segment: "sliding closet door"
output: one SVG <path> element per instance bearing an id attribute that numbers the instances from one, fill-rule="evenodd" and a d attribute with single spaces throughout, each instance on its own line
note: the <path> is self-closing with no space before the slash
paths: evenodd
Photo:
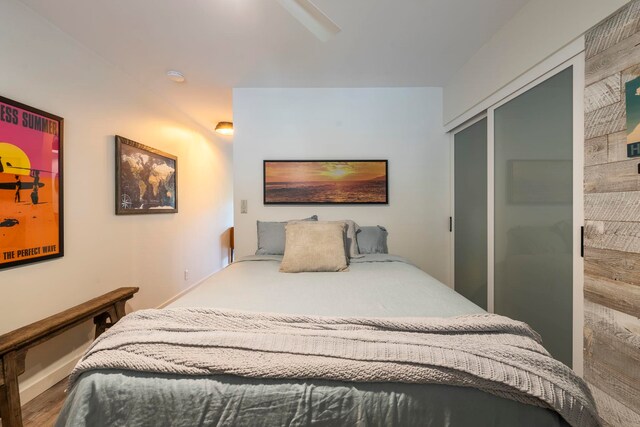
<path id="1" fill-rule="evenodd" d="M 572 356 L 573 257 L 572 251 L 573 211 L 573 190 L 572 169 L 573 145 L 573 70 L 568 68 L 495 109 L 493 113 L 494 143 L 494 311 L 528 323 L 541 334 L 545 346 L 555 358 L 571 366 Z"/>
<path id="2" fill-rule="evenodd" d="M 487 118 L 473 124 L 454 135 L 454 216 L 453 220 L 454 242 L 454 283 L 455 290 L 482 308 L 487 309 Z"/>

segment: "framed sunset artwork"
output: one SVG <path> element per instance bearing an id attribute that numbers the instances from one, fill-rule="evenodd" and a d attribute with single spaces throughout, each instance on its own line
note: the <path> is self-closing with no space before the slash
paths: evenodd
<path id="1" fill-rule="evenodd" d="M 264 204 L 388 204 L 388 160 L 353 160 L 345 161 L 323 160 L 265 160 L 263 165 L 264 173 Z"/>

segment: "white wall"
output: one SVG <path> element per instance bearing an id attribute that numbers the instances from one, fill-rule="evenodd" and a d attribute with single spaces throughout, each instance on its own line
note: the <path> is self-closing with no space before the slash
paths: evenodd
<path id="1" fill-rule="evenodd" d="M 257 245 L 256 220 L 286 220 L 318 214 L 321 220 L 352 219 L 361 225 L 382 225 L 388 228 L 390 252 L 407 257 L 430 274 L 444 282 L 448 281 L 449 257 L 449 144 L 442 127 L 442 91 L 438 88 L 380 88 L 376 89 L 234 89 L 234 188 L 236 247 L 238 257 L 254 253 Z M 262 202 L 263 164 L 264 159 L 389 159 L 389 205 L 331 206 L 264 206 Z M 240 214 L 240 199 L 248 200 L 248 214 Z"/>
<path id="2" fill-rule="evenodd" d="M 590 28 L 625 4 L 629 0 L 561 0 L 530 0 L 520 11 L 477 52 L 473 56 L 451 79 L 444 88 L 444 120 L 447 124 L 468 110 L 583 34 Z"/>
<path id="3" fill-rule="evenodd" d="M 65 256 L 61 259 L 0 271 L 0 334 L 45 317 L 121 286 L 140 286 L 140 291 L 129 304 L 128 310 L 155 307 L 221 268 L 227 261 L 225 234 L 232 221 L 231 144 L 216 138 L 210 131 L 200 128 L 178 111 L 120 71 L 84 48 L 18 1 L 1 0 L 0 8 L 0 94 L 65 118 L 64 157 Z M 130 216 L 114 216 L 114 134 L 118 134 L 178 156 L 178 214 Z M 28 370 L 21 378 L 24 397 L 29 398 L 66 373 L 76 355 L 84 348 L 92 334 L 90 326 L 86 325 L 30 351 L 27 360 Z M 182 274 L 185 269 L 190 270 L 190 279 L 185 281 Z"/>

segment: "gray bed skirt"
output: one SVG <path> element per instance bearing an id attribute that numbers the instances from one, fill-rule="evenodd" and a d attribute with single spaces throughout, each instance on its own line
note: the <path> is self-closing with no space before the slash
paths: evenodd
<path id="1" fill-rule="evenodd" d="M 188 378 L 144 373 L 109 371 L 94 371 L 83 375 L 70 394 L 56 425 L 73 427 L 154 426 L 299 426 L 472 427 L 494 426 L 515 427 L 569 427 L 555 411 L 500 398 L 471 388 L 437 385 L 355 383 L 315 380 L 272 380 L 243 378 L 226 375 Z"/>

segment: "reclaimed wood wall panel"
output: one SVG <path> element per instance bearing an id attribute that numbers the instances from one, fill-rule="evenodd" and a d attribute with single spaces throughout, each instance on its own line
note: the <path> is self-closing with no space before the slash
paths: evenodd
<path id="1" fill-rule="evenodd" d="M 585 300 L 585 378 L 604 391 L 615 396 L 624 405 L 633 410 L 640 407 L 640 354 L 637 350 L 640 345 L 640 328 L 634 327 L 637 318 Z"/>
<path id="2" fill-rule="evenodd" d="M 593 390 L 600 414 L 607 427 L 640 426 L 640 178 L 639 159 L 629 159 L 626 155 L 626 116 L 625 83 L 640 76 L 640 0 L 634 0 L 585 34 L 585 157 L 584 180 L 585 227 L 584 338 L 584 375 Z"/>
<path id="3" fill-rule="evenodd" d="M 588 113 L 619 102 L 621 101 L 621 74 L 617 73 L 611 76 L 593 84 L 585 88 L 585 112 Z"/>
<path id="4" fill-rule="evenodd" d="M 621 101 L 598 109 L 585 114 L 585 138 L 589 139 L 604 135 L 617 132 L 626 129 L 625 107 L 626 109 L 625 102 Z"/>
<path id="5" fill-rule="evenodd" d="M 640 22 L 640 4 L 633 2 L 630 6 L 611 16 L 590 31 L 585 36 L 586 46 L 586 50 L 585 54 L 587 59 L 613 46 L 637 32 L 637 28 Z"/>
<path id="6" fill-rule="evenodd" d="M 640 286 L 629 286 L 625 283 L 600 278 L 586 274 L 584 290 L 586 299 L 592 302 L 636 317 L 640 317 Z"/>
<path id="7" fill-rule="evenodd" d="M 592 221 L 585 221 L 585 246 L 592 248 L 605 249 L 617 251 L 640 253 L 640 223 L 626 222 Z"/>
<path id="8" fill-rule="evenodd" d="M 586 61 L 585 68 L 586 75 L 585 78 L 587 86 L 597 82 L 613 74 L 634 66 L 638 63 L 637 59 L 640 54 L 640 31 Z"/>
<path id="9" fill-rule="evenodd" d="M 607 152 L 608 162 L 612 162 L 628 160 L 627 155 L 627 146 L 626 148 L 627 136 L 626 130 L 619 132 L 613 134 L 607 135 Z"/>
<path id="10" fill-rule="evenodd" d="M 626 192 L 602 193 L 586 193 L 584 198 L 585 208 L 585 219 L 591 220 L 614 221 L 639 222 L 640 218 L 640 191 L 628 191 Z"/>
<path id="11" fill-rule="evenodd" d="M 589 385 L 600 414 L 604 421 L 603 427 L 630 426 L 640 426 L 640 414 L 631 410 L 614 399 L 606 393 L 590 383 Z"/>
<path id="12" fill-rule="evenodd" d="M 634 285 L 640 288 L 640 258 L 640 254 L 634 253 L 615 251 L 604 249 L 599 249 L 587 247 L 584 253 L 585 274 L 597 278 L 601 278 L 607 280 L 624 282 L 623 286 Z"/>
<path id="13" fill-rule="evenodd" d="M 637 64 L 623 71 L 622 72 L 622 86 L 628 82 L 636 78 L 640 75 L 640 64 Z"/>
<path id="14" fill-rule="evenodd" d="M 608 140 L 607 136 L 602 136 L 596 138 L 585 140 L 584 156 L 585 166 L 590 166 L 605 163 L 608 161 Z"/>
<path id="15" fill-rule="evenodd" d="M 591 193 L 621 192 L 630 191 L 640 191 L 640 176 L 638 166 L 640 160 L 634 159 L 616 162 L 594 165 L 585 168 L 584 176 L 585 186 L 585 191 Z"/>

